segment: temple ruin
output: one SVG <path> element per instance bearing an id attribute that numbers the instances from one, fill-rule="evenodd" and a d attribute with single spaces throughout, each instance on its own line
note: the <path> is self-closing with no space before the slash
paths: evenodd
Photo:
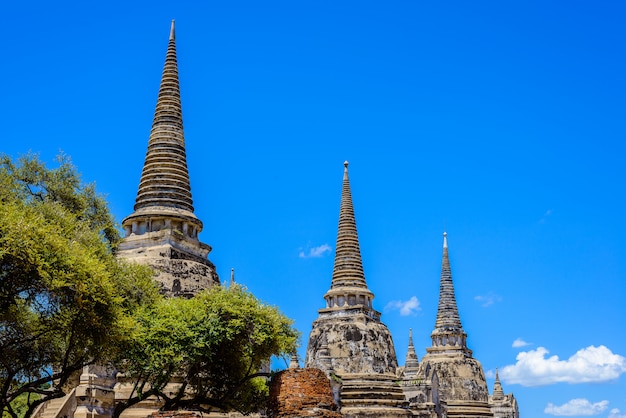
<path id="1" fill-rule="evenodd" d="M 519 418 L 518 406 L 513 394 L 505 394 L 497 374 L 493 395 L 489 394 L 482 366 L 467 346 L 467 335 L 462 327 L 456 302 L 448 253 L 447 237 L 444 233 L 439 303 L 431 345 L 420 362 L 410 335 L 405 365 L 399 368 L 392 336 L 374 306 L 374 292 L 367 286 L 361 255 L 348 174 L 348 162 L 344 167 L 335 258 L 330 287 L 323 297 L 326 306 L 319 310 L 308 339 L 304 369 L 294 356 L 290 370 L 278 374 L 272 384 L 271 416 L 282 417 L 310 416 L 329 417 L 420 417 L 427 418 L 470 417 Z M 144 165 L 133 212 L 122 221 L 125 237 L 119 248 L 120 258 L 151 266 L 164 294 L 174 297 L 192 297 L 201 290 L 221 284 L 215 267 L 208 257 L 211 247 L 198 239 L 204 224 L 195 216 L 187 167 L 176 53 L 175 30 L 172 21 L 165 63 Z M 101 365 L 92 365 L 84 368 L 76 387 L 63 398 L 44 403 L 33 418 L 110 418 L 116 401 L 127 392 L 123 377 Z M 124 412 L 123 417 L 166 416 L 152 413 L 160 408 L 158 400 L 147 399 L 139 405 Z"/>

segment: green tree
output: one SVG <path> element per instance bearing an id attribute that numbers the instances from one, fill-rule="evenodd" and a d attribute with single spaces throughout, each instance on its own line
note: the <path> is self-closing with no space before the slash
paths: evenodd
<path id="1" fill-rule="evenodd" d="M 299 335 L 292 325 L 292 321 L 287 318 L 275 307 L 264 304 L 242 287 L 236 285 L 229 288 L 216 286 L 189 299 L 176 298 L 164 299 L 153 305 L 145 307 L 138 312 L 138 325 L 125 352 L 124 363 L 125 381 L 133 387 L 129 398 L 117 404 L 114 416 L 118 417 L 123 410 L 150 396 L 157 396 L 164 401 L 163 409 L 193 409 L 206 412 L 236 410 L 243 413 L 256 412 L 266 405 L 268 390 L 266 379 L 269 375 L 261 370 L 268 365 L 271 356 L 284 356 L 294 352 Z"/>
<path id="2" fill-rule="evenodd" d="M 63 396 L 67 380 L 85 365 L 113 358 L 117 347 L 122 345 L 135 326 L 133 312 L 141 306 L 154 301 L 159 297 L 149 269 L 120 262 L 113 255 L 120 236 L 103 197 L 96 193 L 94 185 L 85 185 L 67 157 L 60 157 L 58 167 L 49 169 L 36 156 L 28 155 L 14 162 L 7 156 L 0 156 L 0 411 L 16 418 L 21 408 L 28 417 L 37 405 L 46 400 Z"/>

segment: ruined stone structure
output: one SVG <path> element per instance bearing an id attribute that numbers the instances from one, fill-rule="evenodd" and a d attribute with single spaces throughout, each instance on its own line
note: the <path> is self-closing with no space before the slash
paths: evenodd
<path id="1" fill-rule="evenodd" d="M 372 307 L 374 295 L 367 286 L 364 274 L 348 175 L 348 163 L 344 162 L 344 170 L 336 250 L 331 286 L 324 296 L 326 307 L 319 310 L 319 318 L 314 321 L 309 339 L 305 363 L 305 367 L 318 368 L 341 380 L 340 401 L 344 416 L 409 416 L 408 411 L 400 407 L 406 402 L 399 386 L 395 385 L 397 362 L 394 345 L 389 330 L 380 320 L 381 314 Z"/>
<path id="2" fill-rule="evenodd" d="M 318 369 L 313 368 L 301 369 L 294 366 L 289 369 L 279 372 L 273 377 L 270 388 L 270 403 L 267 416 L 285 418 L 315 417 L 334 418 L 340 418 L 344 415 L 336 412 L 337 406 L 332 395 L 330 382 L 325 373 Z"/>
<path id="3" fill-rule="evenodd" d="M 118 248 L 118 257 L 154 267 L 156 281 L 160 283 L 162 292 L 169 296 L 191 297 L 199 291 L 220 283 L 215 267 L 207 257 L 212 247 L 199 241 L 198 236 L 203 226 L 202 222 L 195 216 L 187 167 L 176 54 L 174 21 L 172 21 L 166 57 L 146 156 L 133 213 L 123 220 L 125 236 Z M 34 417 L 104 418 L 112 415 L 116 400 L 127 397 L 130 387 L 124 382 L 124 376 L 109 368 L 97 364 L 84 367 L 76 386 L 66 397 L 44 404 Z M 126 418 L 145 417 L 159 408 L 160 402 L 155 399 L 147 399 L 122 414 Z"/>
<path id="4" fill-rule="evenodd" d="M 494 418 L 519 418 L 519 412 L 517 402 L 513 394 L 504 394 L 503 388 L 500 382 L 498 371 L 496 369 L 496 377 L 494 385 L 493 395 L 489 397 L 489 402 Z"/>
<path id="5" fill-rule="evenodd" d="M 440 283 L 440 295 L 435 328 L 431 335 L 432 346 L 426 349 L 427 353 L 421 361 L 417 375 L 424 378 L 424 381 L 430 384 L 432 401 L 438 414 L 444 414 L 448 417 L 492 417 L 488 402 L 488 390 L 482 367 L 479 361 L 472 357 L 472 352 L 466 345 L 467 335 L 462 327 L 456 302 L 449 259 L 446 232 L 444 234 L 442 265 Z"/>
<path id="6" fill-rule="evenodd" d="M 473 418 L 498 416 L 520 418 L 514 395 L 504 395 L 498 377 L 494 395 L 490 398 L 482 366 L 467 345 L 467 335 L 462 327 L 456 301 L 448 253 L 447 234 L 444 233 L 439 302 L 434 331 L 431 335 L 432 345 L 420 362 L 414 348 L 411 330 L 405 366 L 397 369 L 398 378 L 388 377 L 396 373 L 397 363 L 392 338 L 387 328 L 380 320 L 380 313 L 373 308 L 373 293 L 366 284 L 360 252 L 346 162 L 344 166 L 344 173 L 335 261 L 330 290 L 324 296 L 326 307 L 319 310 L 319 316 L 312 326 L 305 361 L 306 367 L 322 369 L 332 379 L 339 379 L 341 385 L 337 400 L 344 416 L 373 417 L 409 416 L 429 418 L 444 417 L 464 417 Z"/>
<path id="7" fill-rule="evenodd" d="M 174 21 L 172 22 L 166 58 L 144 165 L 133 213 L 124 219 L 122 223 L 126 235 L 119 248 L 119 257 L 149 265 L 154 268 L 156 275 L 155 279 L 161 284 L 162 292 L 168 295 L 189 297 L 220 282 L 214 266 L 207 257 L 212 247 L 199 241 L 198 236 L 203 226 L 202 222 L 195 216 L 187 166 L 176 53 Z"/>
<path id="8" fill-rule="evenodd" d="M 411 330 L 405 365 L 399 369 L 391 333 L 373 306 L 374 294 L 366 284 L 348 175 L 348 163 L 344 162 L 344 168 L 335 259 L 330 288 L 323 297 L 327 305 L 318 311 L 319 316 L 313 323 L 308 342 L 304 369 L 300 368 L 295 354 L 289 370 L 277 374 L 272 381 L 270 415 L 278 417 L 409 417 L 432 418 L 470 417 L 519 418 L 517 401 L 511 393 L 505 396 L 497 372 L 493 396 L 489 395 L 482 367 L 467 346 L 467 336 L 462 327 L 455 297 L 445 232 L 441 273 L 439 304 L 431 346 L 420 361 L 415 350 Z M 197 239 L 204 224 L 195 216 L 187 167 L 176 54 L 174 23 L 172 22 L 166 58 L 150 137 L 133 213 L 123 220 L 125 237 L 119 248 L 119 257 L 151 266 L 164 294 L 171 296 L 191 297 L 198 292 L 220 283 L 215 267 L 207 257 L 212 248 Z M 33 418 L 105 418 L 111 416 L 116 401 L 127 396 L 130 389 L 122 375 L 101 365 L 86 366 L 67 397 L 45 403 Z M 160 407 L 159 400 L 150 398 L 123 412 L 123 418 L 175 418 L 197 416 L 192 413 L 152 413 Z M 224 417 L 237 414 L 211 414 Z M 231 286 L 235 278 L 231 271 Z"/>
<path id="9" fill-rule="evenodd" d="M 504 395 L 497 373 L 493 397 L 489 395 L 481 363 L 473 357 L 472 352 L 467 346 L 467 335 L 463 329 L 457 307 L 448 252 L 447 234 L 444 232 L 442 264 L 440 280 L 440 294 L 435 326 L 431 335 L 432 346 L 426 349 L 426 354 L 416 368 L 416 359 L 411 335 L 409 342 L 409 346 L 405 368 L 401 374 L 402 379 L 401 383 L 414 416 L 427 417 L 466 417 L 470 418 L 493 417 L 520 418 L 517 403 L 512 394 Z"/>

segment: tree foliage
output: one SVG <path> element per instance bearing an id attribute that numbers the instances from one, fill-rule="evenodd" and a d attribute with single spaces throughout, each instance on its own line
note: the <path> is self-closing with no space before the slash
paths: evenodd
<path id="1" fill-rule="evenodd" d="M 18 415 L 14 407 L 27 398 L 27 416 L 42 401 L 64 395 L 63 388 L 69 377 L 85 365 L 112 357 L 134 327 L 133 311 L 158 297 L 148 269 L 119 262 L 113 254 L 120 236 L 103 197 L 97 194 L 93 185 L 83 185 L 75 168 L 66 157 L 60 157 L 58 168 L 48 169 L 36 156 L 28 155 L 14 162 L 7 156 L 0 157 L 0 411 L 14 417 Z M 28 396 L 24 394 L 38 394 L 42 396 Z"/>
<path id="2" fill-rule="evenodd" d="M 71 380 L 86 365 L 97 363 L 113 365 L 124 372 L 124 384 L 131 385 L 130 397 L 116 404 L 115 415 L 149 396 L 156 396 L 164 401 L 164 409 L 235 410 L 246 413 L 259 410 L 265 403 L 268 393 L 263 366 L 273 357 L 294 352 L 298 335 L 291 322 L 276 308 L 262 303 L 239 285 L 228 288 L 217 286 L 190 299 L 167 299 L 159 295 L 149 268 L 125 263 L 115 258 L 115 250 L 120 239 L 117 227 L 104 199 L 96 193 L 94 185 L 83 185 L 75 168 L 67 158 L 61 156 L 57 168 L 47 168 L 36 156 L 28 155 L 15 161 L 0 155 L 0 408 L 3 418 L 29 416 L 40 402 L 62 396 L 77 383 Z"/>
<path id="3" fill-rule="evenodd" d="M 299 334 L 292 326 L 292 321 L 287 318 L 275 307 L 264 304 L 243 288 L 236 285 L 228 288 L 217 286 L 201 293 L 191 299 L 174 298 L 161 300 L 155 305 L 145 307 L 138 312 L 138 324 L 132 340 L 134 344 L 127 348 L 124 361 L 126 378 L 129 383 L 134 385 L 130 398 L 117 404 L 115 413 L 116 417 L 126 408 L 149 396 L 158 396 L 165 402 L 164 409 L 190 408 L 207 412 L 217 410 L 225 411 L 236 410 L 243 413 L 256 412 L 264 406 L 268 395 L 266 380 L 267 373 L 261 370 L 268 365 L 270 357 L 291 354 L 295 349 Z"/>

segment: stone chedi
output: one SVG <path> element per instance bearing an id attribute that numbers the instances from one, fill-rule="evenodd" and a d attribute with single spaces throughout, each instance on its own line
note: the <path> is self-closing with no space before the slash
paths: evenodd
<path id="1" fill-rule="evenodd" d="M 430 385 L 432 392 L 431 396 L 437 412 L 448 417 L 482 417 L 493 416 L 488 404 L 489 395 L 484 373 L 480 362 L 472 357 L 472 352 L 467 346 L 467 336 L 461 324 L 456 301 L 448 253 L 447 234 L 444 232 L 442 265 L 440 283 L 440 294 L 435 328 L 431 335 L 432 346 L 426 349 L 427 353 L 422 359 L 417 375 L 423 377 Z"/>
<path id="2" fill-rule="evenodd" d="M 498 370 L 496 370 L 496 376 L 494 386 L 493 395 L 489 397 L 489 402 L 494 418 L 519 418 L 519 412 L 517 402 L 513 394 L 504 394 L 504 392 L 499 377 Z"/>
<path id="3" fill-rule="evenodd" d="M 331 286 L 324 296 L 326 307 L 318 311 L 319 317 L 313 322 L 306 353 L 305 368 L 318 368 L 341 381 L 339 400 L 343 416 L 407 416 L 407 411 L 398 407 L 405 402 L 400 388 L 394 384 L 397 362 L 394 345 L 389 330 L 380 320 L 381 314 L 372 307 L 374 295 L 367 286 L 363 268 L 348 175 L 348 163 L 345 161 L 336 250 Z"/>
<path id="4" fill-rule="evenodd" d="M 202 223 L 194 214 L 186 157 L 176 54 L 174 21 L 172 21 L 166 57 L 145 161 L 133 213 L 123 220 L 122 225 L 125 231 L 125 237 L 119 245 L 118 257 L 152 266 L 155 272 L 155 280 L 160 283 L 162 292 L 169 296 L 192 297 L 196 292 L 220 283 L 214 267 L 207 257 L 212 247 L 198 241 L 198 234 L 202 229 Z M 85 366 L 76 391 L 77 404 L 74 418 L 111 416 L 116 400 L 127 398 L 132 387 L 122 375 L 115 376 L 115 371 L 101 365 Z M 157 399 L 148 398 L 124 412 L 123 417 L 144 417 L 161 406 Z"/>
<path id="5" fill-rule="evenodd" d="M 203 227 L 202 222 L 195 216 L 187 167 L 175 41 L 175 29 L 172 21 L 168 47 L 146 156 L 133 212 L 121 222 L 126 235 L 119 248 L 118 257 L 149 265 L 155 269 L 155 279 L 161 284 L 162 292 L 171 296 L 190 296 L 219 282 L 215 267 L 207 258 L 212 247 L 199 241 L 198 236 Z"/>

